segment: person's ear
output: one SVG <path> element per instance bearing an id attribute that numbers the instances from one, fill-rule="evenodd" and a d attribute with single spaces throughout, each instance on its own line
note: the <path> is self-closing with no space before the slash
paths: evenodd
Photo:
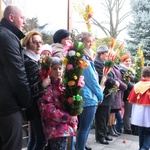
<path id="1" fill-rule="evenodd" d="M 12 14 L 9 15 L 9 20 L 10 22 L 14 22 L 14 15 Z"/>

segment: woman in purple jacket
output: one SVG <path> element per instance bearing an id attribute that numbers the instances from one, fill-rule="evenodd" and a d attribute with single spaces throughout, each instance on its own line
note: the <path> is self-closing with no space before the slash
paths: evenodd
<path id="1" fill-rule="evenodd" d="M 118 89 L 116 93 L 115 94 L 114 102 L 113 103 L 111 107 L 111 111 L 108 124 L 109 134 L 112 136 L 116 136 L 120 135 L 116 130 L 115 126 L 114 123 L 115 125 L 116 113 L 117 113 L 121 110 L 122 106 L 123 95 L 125 90 L 127 89 L 127 85 L 122 81 L 122 75 L 117 65 L 114 65 L 113 69 L 112 67 L 112 70 L 114 73 L 116 77 L 116 78 L 120 84 Z"/>

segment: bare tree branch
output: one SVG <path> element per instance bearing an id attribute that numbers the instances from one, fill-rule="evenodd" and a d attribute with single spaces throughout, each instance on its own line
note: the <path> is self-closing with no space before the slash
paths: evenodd
<path id="1" fill-rule="evenodd" d="M 104 15 L 107 17 L 103 17 L 106 19 L 102 21 L 97 21 L 99 20 L 95 18 L 91 18 L 91 20 L 89 21 L 93 22 L 91 23 L 98 27 L 103 31 L 106 36 L 110 36 L 114 38 L 118 38 L 117 37 L 120 33 L 121 32 L 125 29 L 127 28 L 125 27 L 124 27 L 120 29 L 121 24 L 131 13 L 131 11 L 123 13 L 122 10 L 125 5 L 125 2 L 128 0 L 103 0 L 101 3 L 101 0 L 98 1 L 100 1 L 100 5 L 103 7 L 104 13 Z M 81 10 L 80 12 L 82 12 Z"/>
<path id="2" fill-rule="evenodd" d="M 116 38 L 117 38 L 117 37 L 120 33 L 122 31 L 126 28 L 127 27 L 125 27 L 120 30 L 118 30 L 118 29 L 120 25 L 131 13 L 132 12 L 128 12 L 124 14 L 121 17 L 121 11 L 124 6 L 125 2 L 125 0 L 106 0 L 102 3 L 101 3 L 104 8 L 104 9 L 106 13 L 106 17 L 107 17 L 109 21 L 109 33 L 108 31 L 106 32 L 111 34 L 110 35 L 110 36 Z M 100 27 L 101 29 L 100 25 L 98 25 Z M 102 23 L 98 23 L 100 24 Z M 106 30 L 105 28 L 104 30 Z"/>
<path id="3" fill-rule="evenodd" d="M 103 23 L 99 23 L 96 19 L 92 18 L 91 20 L 93 24 L 99 27 L 100 27 L 100 28 L 105 34 L 106 35 L 108 36 L 109 35 L 109 31 L 106 27 L 101 24 Z"/>

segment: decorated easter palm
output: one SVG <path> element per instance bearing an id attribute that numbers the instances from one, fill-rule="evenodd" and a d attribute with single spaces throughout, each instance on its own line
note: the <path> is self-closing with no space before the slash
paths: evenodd
<path id="1" fill-rule="evenodd" d="M 65 88 L 65 96 L 66 100 L 64 102 L 64 107 L 67 112 L 72 115 L 78 115 L 82 113 L 83 107 L 82 109 L 83 100 L 81 94 L 80 96 L 81 90 L 81 89 L 84 85 L 84 78 L 82 75 L 83 69 L 87 68 L 88 67 L 86 62 L 83 58 L 84 52 L 84 47 L 83 43 L 79 42 L 76 40 L 74 34 L 73 37 L 73 42 L 72 46 L 69 46 L 68 54 L 67 55 L 64 59 L 63 62 L 64 67 L 65 65 L 65 70 L 63 80 L 63 85 Z"/>

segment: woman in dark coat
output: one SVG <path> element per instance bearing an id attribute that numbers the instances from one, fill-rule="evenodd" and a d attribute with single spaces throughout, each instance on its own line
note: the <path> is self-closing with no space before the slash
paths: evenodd
<path id="1" fill-rule="evenodd" d="M 132 72 L 132 76 L 130 78 L 129 82 L 125 83 L 127 84 L 127 90 L 124 91 L 123 101 L 124 103 L 124 112 L 123 119 L 124 129 L 124 133 L 128 134 L 132 134 L 131 123 L 131 113 L 132 105 L 133 104 L 129 103 L 128 99 L 127 99 L 130 92 L 134 85 L 134 70 L 130 67 L 131 65 L 131 56 L 129 55 L 123 55 L 121 58 L 120 69 L 122 76 L 123 77 L 126 73 L 129 68 Z"/>
<path id="2" fill-rule="evenodd" d="M 24 56 L 25 66 L 29 83 L 30 85 L 33 102 L 32 106 L 28 109 L 26 111 L 27 116 L 27 120 L 30 121 L 30 132 L 28 144 L 27 149 L 30 150 L 45 150 L 46 140 L 43 130 L 40 115 L 37 104 L 37 101 L 42 91 L 50 84 L 50 80 L 48 76 L 45 80 L 41 80 L 39 73 L 40 67 L 39 65 L 40 53 L 43 43 L 42 39 L 42 35 L 39 32 L 35 31 L 30 31 L 25 37 L 22 42 L 22 45 L 26 48 Z"/>

